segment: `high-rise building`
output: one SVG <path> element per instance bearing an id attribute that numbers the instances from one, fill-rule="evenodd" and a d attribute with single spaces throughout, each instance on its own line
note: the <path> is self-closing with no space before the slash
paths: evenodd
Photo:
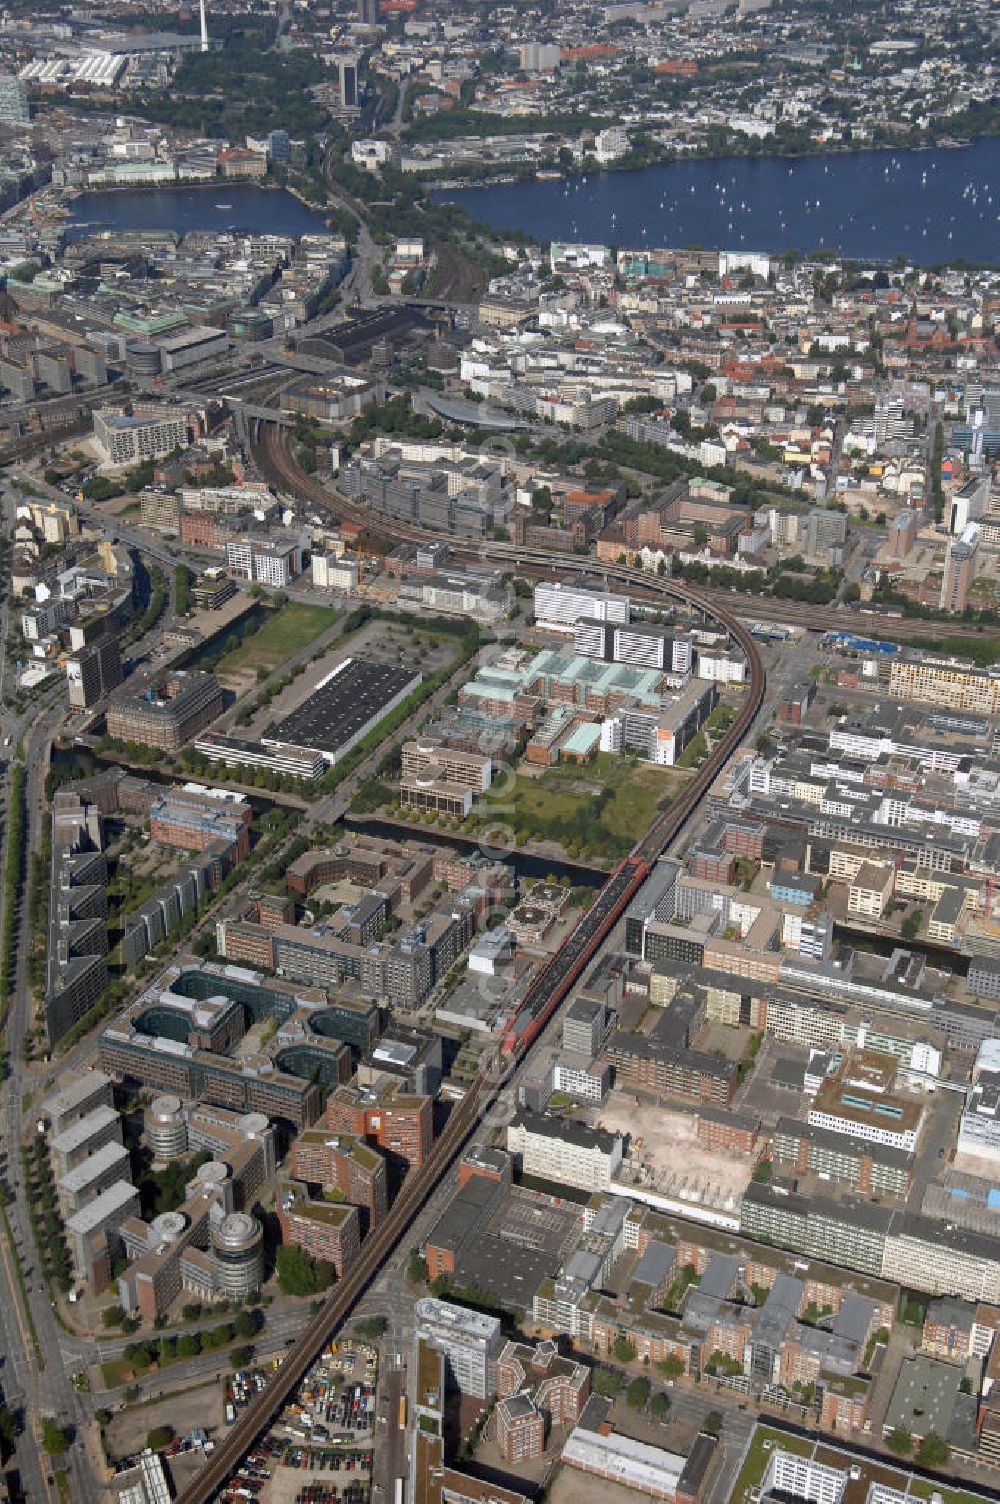
<path id="1" fill-rule="evenodd" d="M 0 124 L 11 125 L 28 124 L 30 115 L 26 88 L 23 82 L 15 76 L 0 72 Z"/>
<path id="2" fill-rule="evenodd" d="M 378 0 L 358 0 L 358 20 L 364 25 L 376 25 L 379 17 L 379 9 Z"/>
<path id="3" fill-rule="evenodd" d="M 357 60 L 353 58 L 341 58 L 338 62 L 339 78 L 342 108 L 346 109 L 357 109 L 359 101 Z M 377 10 L 376 0 L 372 0 L 372 8 Z M 367 0 L 360 0 L 361 5 L 365 4 Z"/>
<path id="4" fill-rule="evenodd" d="M 107 637 L 100 640 L 68 659 L 66 664 L 68 699 L 69 706 L 77 708 L 88 708 L 122 683 L 122 670 L 118 644 L 115 638 Z"/>
<path id="5" fill-rule="evenodd" d="M 970 523 L 963 531 L 960 537 L 949 544 L 947 548 L 940 600 L 940 608 L 959 614 L 964 610 L 967 603 L 969 589 L 975 577 L 977 556 L 982 530 L 978 523 Z"/>
<path id="6" fill-rule="evenodd" d="M 423 1341 L 444 1355 L 448 1380 L 463 1394 L 481 1400 L 490 1398 L 496 1393 L 496 1365 L 503 1343 L 500 1321 L 497 1317 L 450 1304 L 432 1297 L 424 1297 L 417 1301 L 414 1310 L 415 1319 L 414 1336 L 416 1345 Z"/>

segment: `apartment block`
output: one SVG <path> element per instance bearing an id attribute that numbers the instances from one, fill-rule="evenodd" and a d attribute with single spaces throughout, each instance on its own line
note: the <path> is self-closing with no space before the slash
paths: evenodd
<path id="1" fill-rule="evenodd" d="M 361 1208 L 364 1232 L 376 1225 L 386 1214 L 388 1203 L 386 1160 L 379 1153 L 362 1140 L 318 1128 L 304 1130 L 293 1142 L 291 1156 L 291 1172 L 295 1179 L 337 1191 L 350 1203 Z"/>
<path id="2" fill-rule="evenodd" d="M 326 1123 L 335 1132 L 370 1139 L 384 1154 L 408 1167 L 419 1168 L 430 1151 L 433 1140 L 433 1103 L 430 1097 L 409 1095 L 394 1084 L 379 1091 L 344 1086 L 333 1092 L 327 1102 Z"/>
<path id="3" fill-rule="evenodd" d="M 357 1206 L 312 1200 L 301 1182 L 286 1180 L 279 1185 L 276 1209 L 284 1243 L 300 1247 L 312 1258 L 329 1262 L 340 1279 L 350 1269 L 360 1252 L 361 1232 L 359 1212 Z"/>
<path id="4" fill-rule="evenodd" d="M 521 1110 L 507 1129 L 507 1150 L 520 1157 L 523 1173 L 529 1175 L 591 1191 L 607 1190 L 622 1164 L 623 1142 L 620 1136 L 563 1119 L 547 1117 Z"/>

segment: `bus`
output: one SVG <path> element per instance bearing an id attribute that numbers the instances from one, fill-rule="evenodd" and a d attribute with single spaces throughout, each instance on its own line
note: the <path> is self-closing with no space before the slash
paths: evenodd
<path id="1" fill-rule="evenodd" d="M 407 1404 L 405 1395 L 401 1395 L 399 1400 L 398 1427 L 399 1431 L 405 1431 L 406 1427 L 406 1422 Z"/>

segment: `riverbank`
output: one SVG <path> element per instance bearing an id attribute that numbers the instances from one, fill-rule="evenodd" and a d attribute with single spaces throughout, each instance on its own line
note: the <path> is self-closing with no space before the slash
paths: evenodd
<path id="1" fill-rule="evenodd" d="M 482 854 L 511 866 L 519 877 L 542 880 L 567 876 L 574 885 L 600 889 L 607 880 L 607 868 L 568 858 L 556 848 L 550 853 L 539 846 L 534 849 L 491 845 L 486 837 L 445 830 L 435 825 L 428 826 L 396 819 L 385 815 L 358 815 L 349 813 L 342 817 L 338 824 L 355 833 L 399 841 L 425 841 L 430 844 L 446 846 L 468 855 Z"/>

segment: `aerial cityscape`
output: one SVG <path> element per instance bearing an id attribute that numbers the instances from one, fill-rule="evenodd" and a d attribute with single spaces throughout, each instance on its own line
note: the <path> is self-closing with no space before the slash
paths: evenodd
<path id="1" fill-rule="evenodd" d="M 812 0 L 184 0 L 3 0 L 0 35 L 0 1502 L 38 1504 L 998 1504 L 1000 1478 L 1000 11 L 988 0 L 821 8 Z"/>

